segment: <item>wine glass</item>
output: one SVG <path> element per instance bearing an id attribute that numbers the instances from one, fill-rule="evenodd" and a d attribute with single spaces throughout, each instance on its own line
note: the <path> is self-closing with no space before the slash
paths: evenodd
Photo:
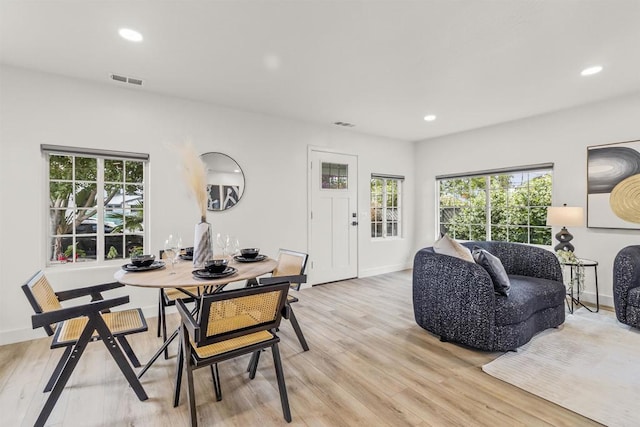
<path id="1" fill-rule="evenodd" d="M 230 239 L 228 235 L 219 233 L 217 233 L 216 242 L 217 242 L 217 246 L 221 249 L 223 258 L 227 256 L 230 243 Z"/>
<path id="2" fill-rule="evenodd" d="M 240 246 L 239 239 L 236 237 L 230 237 L 229 242 L 229 248 L 228 248 L 230 255 L 232 258 L 240 254 Z"/>
<path id="3" fill-rule="evenodd" d="M 181 250 L 182 245 L 182 241 L 179 236 L 169 235 L 164 245 L 164 252 L 168 261 L 172 264 L 172 270 L 170 274 L 176 274 L 175 269 L 175 264 L 177 260 Z"/>

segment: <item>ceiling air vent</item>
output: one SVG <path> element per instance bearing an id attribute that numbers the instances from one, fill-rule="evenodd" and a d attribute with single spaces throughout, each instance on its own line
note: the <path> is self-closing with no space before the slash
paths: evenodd
<path id="1" fill-rule="evenodd" d="M 337 121 L 338 122 L 334 122 L 334 125 L 345 127 L 353 127 L 356 125 L 347 122 Z"/>
<path id="2" fill-rule="evenodd" d="M 122 82 L 126 83 L 127 82 L 127 78 L 126 77 L 113 74 L 112 73 L 111 77 L 113 80 Z"/>
<path id="3" fill-rule="evenodd" d="M 111 74 L 111 76 L 110 76 L 112 80 L 124 83 L 127 83 L 139 86 L 143 86 L 143 80 L 124 76 L 119 75 L 115 74 Z"/>

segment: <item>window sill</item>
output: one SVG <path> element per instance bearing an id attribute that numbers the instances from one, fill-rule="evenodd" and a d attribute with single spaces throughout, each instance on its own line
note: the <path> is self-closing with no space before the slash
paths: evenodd
<path id="1" fill-rule="evenodd" d="M 387 242 L 398 241 L 402 241 L 405 239 L 402 237 L 379 237 L 375 238 L 371 238 L 371 242 Z"/>
<path id="2" fill-rule="evenodd" d="M 80 262 L 74 263 L 70 262 L 64 263 L 50 264 L 45 267 L 45 271 L 79 271 L 86 270 L 107 269 L 120 268 L 122 265 L 127 263 L 126 259 L 116 259 L 118 260 L 98 261 Z"/>

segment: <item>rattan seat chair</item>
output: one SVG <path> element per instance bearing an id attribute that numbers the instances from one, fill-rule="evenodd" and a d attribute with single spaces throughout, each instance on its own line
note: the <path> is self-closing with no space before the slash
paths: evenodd
<path id="1" fill-rule="evenodd" d="M 166 308 L 168 307 L 175 306 L 177 300 L 182 300 L 186 303 L 190 303 L 195 301 L 193 295 L 197 295 L 202 293 L 200 287 L 192 286 L 194 287 L 185 287 L 184 290 L 190 294 L 188 294 L 179 289 L 173 288 L 161 288 L 159 291 L 158 316 L 157 336 L 162 337 L 163 341 L 166 341 L 168 336 L 167 331 L 167 321 Z M 168 349 L 164 349 L 164 358 L 168 360 Z"/>
<path id="2" fill-rule="evenodd" d="M 278 255 L 276 268 L 272 271 L 272 277 L 278 277 L 299 276 L 298 280 L 293 280 L 290 285 L 292 290 L 299 291 L 302 283 L 306 283 L 306 277 L 304 274 L 306 267 L 308 258 L 308 254 L 296 251 L 285 249 L 280 249 Z M 295 314 L 290 304 L 300 301 L 295 295 L 288 295 L 287 303 L 284 308 L 283 317 L 291 322 L 291 324 L 304 351 L 308 351 L 309 347 L 303 334 Z"/>
<path id="3" fill-rule="evenodd" d="M 179 402 L 183 370 L 187 376 L 187 395 L 190 408 L 191 426 L 197 426 L 196 404 L 193 377 L 193 371 L 202 367 L 210 366 L 212 372 L 216 399 L 220 401 L 222 397 L 217 363 L 243 355 L 271 348 L 272 352 L 283 414 L 286 421 L 291 423 L 291 415 L 278 344 L 280 340 L 275 331 L 280 323 L 289 287 L 289 281 L 283 283 L 238 289 L 205 295 L 199 301 L 199 311 L 195 319 L 182 300 L 177 301 L 176 306 L 181 317 L 180 337 L 181 341 L 181 349 L 178 355 L 174 396 L 174 406 L 178 406 Z"/>
<path id="4" fill-rule="evenodd" d="M 118 283 L 111 283 L 64 291 L 54 292 L 43 272 L 39 271 L 21 287 L 36 314 L 32 316 L 32 325 L 34 329 L 42 327 L 49 336 L 53 335 L 51 349 L 65 347 L 64 352 L 44 390 L 46 392 L 51 392 L 35 424 L 37 426 L 44 425 L 87 345 L 91 341 L 102 340 L 114 360 L 140 400 L 147 400 L 147 395 L 123 353 L 126 353 L 134 366 L 141 366 L 125 337 L 130 334 L 147 331 L 147 323 L 140 309 L 132 309 L 114 312 L 109 312 L 111 308 L 129 303 L 129 297 L 125 296 L 104 300 L 101 292 L 124 286 Z M 63 307 L 60 302 L 84 296 L 91 296 L 91 302 L 71 307 Z"/>
<path id="5" fill-rule="evenodd" d="M 186 293 L 179 289 L 173 288 L 161 288 L 159 291 L 158 314 L 157 336 L 162 337 L 163 341 L 167 341 L 167 335 L 166 307 L 175 306 L 176 300 L 180 299 L 188 303 L 195 301 L 193 295 L 200 295 L 202 292 L 202 287 L 194 286 L 182 288 Z M 164 250 L 159 250 L 159 259 L 165 259 L 164 254 Z M 164 358 L 168 360 L 168 349 L 165 347 L 164 354 Z"/>
<path id="6" fill-rule="evenodd" d="M 291 290 L 299 291 L 302 283 L 306 283 L 306 276 L 304 273 L 308 258 L 308 254 L 296 251 L 285 249 L 279 249 L 276 268 L 273 270 L 271 278 L 265 278 L 261 279 L 260 284 L 266 284 L 279 282 L 273 279 L 285 279 L 289 281 Z M 288 294 L 286 303 L 283 309 L 282 317 L 289 320 L 300 343 L 304 351 L 308 351 L 309 347 L 300 327 L 299 323 L 290 304 L 300 301 L 295 295 Z M 259 362 L 260 352 L 254 352 L 247 367 L 251 380 L 255 377 L 256 370 Z M 258 283 L 252 283 L 253 287 Z"/>

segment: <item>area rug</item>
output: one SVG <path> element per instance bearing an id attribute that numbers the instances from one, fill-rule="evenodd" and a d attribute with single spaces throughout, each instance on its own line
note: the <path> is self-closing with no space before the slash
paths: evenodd
<path id="1" fill-rule="evenodd" d="M 508 352 L 482 367 L 483 371 L 490 375 L 603 424 L 613 427 L 640 426 L 640 410 L 637 405 L 640 400 L 640 331 L 619 323 L 612 312 L 591 313 L 581 308 L 573 314 L 567 314 L 566 321 L 560 328 L 547 330 L 535 336 L 530 342 L 519 348 L 517 352 Z"/>

